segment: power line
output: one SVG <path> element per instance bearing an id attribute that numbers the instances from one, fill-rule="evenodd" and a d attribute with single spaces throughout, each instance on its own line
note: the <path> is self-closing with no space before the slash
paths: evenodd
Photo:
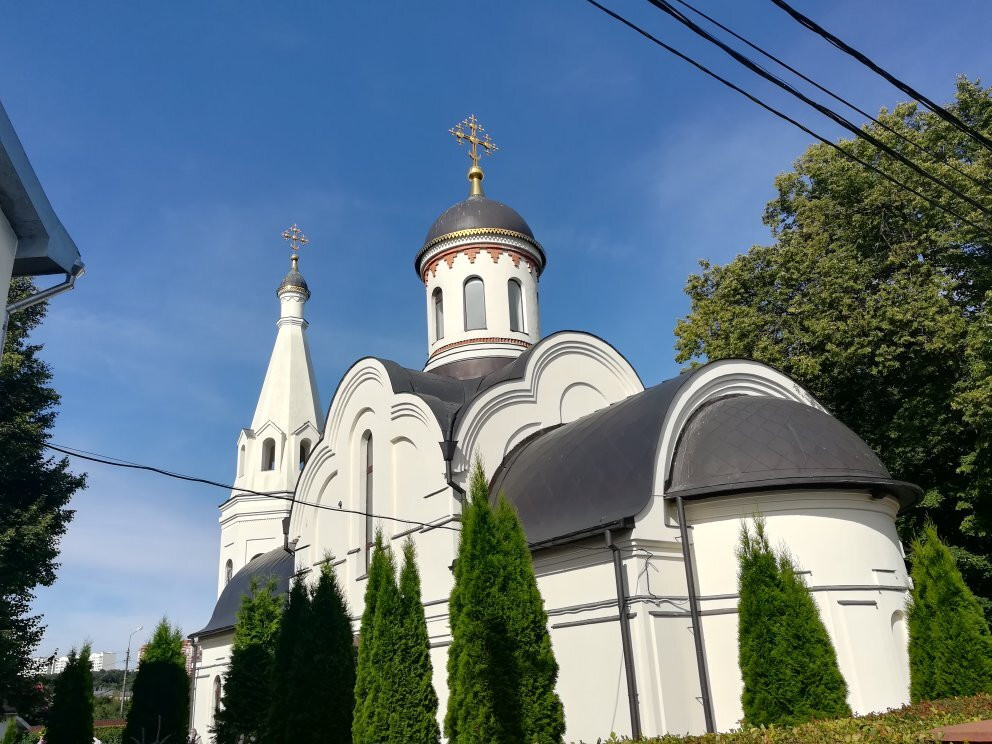
<path id="1" fill-rule="evenodd" d="M 679 4 L 732 36 L 765 57 L 850 109 L 865 117 L 874 123 L 930 157 L 934 161 L 945 165 L 963 177 L 967 178 L 980 187 L 987 190 L 988 184 L 958 168 L 951 162 L 929 148 L 920 144 L 896 129 L 886 124 L 867 111 L 815 81 L 791 65 L 752 42 L 748 39 L 692 5 L 685 0 L 673 0 Z"/>
<path id="2" fill-rule="evenodd" d="M 770 105 L 678 50 L 662 41 L 637 25 L 594 0 L 585 1 L 611 17 L 627 26 L 652 42 L 695 67 L 705 74 L 745 97 L 762 108 L 799 129 L 824 144 L 836 150 L 849 159 L 877 174 L 898 187 L 932 205 L 980 232 L 988 231 L 949 207 L 934 199 L 921 193 L 898 179 L 854 154 L 849 152 L 836 143 L 818 134 L 795 119 Z"/>
<path id="3" fill-rule="evenodd" d="M 868 142 L 881 151 L 896 159 L 920 175 L 945 189 L 989 217 L 992 217 L 992 213 L 982 204 L 926 170 L 873 135 L 859 127 L 846 118 L 824 105 L 810 98 L 793 86 L 767 70 L 750 58 L 734 49 L 701 27 L 675 8 L 666 0 L 646 0 L 652 5 L 673 18 L 701 37 L 718 47 L 741 65 L 795 97 L 849 131 L 857 137 Z"/>
<path id="4" fill-rule="evenodd" d="M 796 10 L 783 0 L 770 0 L 776 5 L 805 27 L 820 36 L 882 77 L 890 83 L 925 106 L 938 116 L 977 141 L 988 149 L 992 150 L 992 141 L 954 115 L 884 69 L 865 55 L 844 42 L 811 19 Z"/>
<path id="5" fill-rule="evenodd" d="M 292 491 L 278 491 L 264 492 L 243 488 L 237 488 L 232 485 L 194 476 L 178 473 L 153 466 L 134 463 L 94 453 L 62 447 L 44 442 L 43 447 L 77 458 L 106 465 L 149 472 L 171 478 L 234 491 L 244 494 L 276 498 L 290 501 L 296 504 L 341 513 L 352 514 L 434 529 L 446 529 L 460 532 L 459 528 L 446 525 L 437 525 L 419 521 L 383 515 L 364 511 L 302 501 L 294 498 Z"/>

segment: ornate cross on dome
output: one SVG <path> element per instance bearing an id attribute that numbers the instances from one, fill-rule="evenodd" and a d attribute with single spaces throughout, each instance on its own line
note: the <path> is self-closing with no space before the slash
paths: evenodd
<path id="1" fill-rule="evenodd" d="M 295 222 L 292 227 L 286 230 L 281 234 L 283 239 L 289 242 L 292 250 L 291 261 L 293 270 L 297 268 L 298 254 L 299 249 L 310 242 Z"/>
<path id="2" fill-rule="evenodd" d="M 481 183 L 484 174 L 478 163 L 483 155 L 489 155 L 498 150 L 497 145 L 492 141 L 487 132 L 483 137 L 484 128 L 473 114 L 448 131 L 456 138 L 459 145 L 469 142 L 468 154 L 473 163 L 468 173 L 468 178 L 472 184 L 471 195 L 483 195 Z M 465 131 L 466 126 L 469 131 Z"/>

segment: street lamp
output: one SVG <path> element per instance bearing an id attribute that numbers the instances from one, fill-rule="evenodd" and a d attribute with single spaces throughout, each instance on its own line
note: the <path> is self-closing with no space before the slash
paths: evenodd
<path id="1" fill-rule="evenodd" d="M 141 630 L 144 626 L 140 625 L 130 633 L 127 647 L 125 665 L 122 686 L 120 712 L 120 716 L 123 718 L 125 696 L 126 692 L 126 682 L 129 664 L 131 642 L 134 634 Z"/>

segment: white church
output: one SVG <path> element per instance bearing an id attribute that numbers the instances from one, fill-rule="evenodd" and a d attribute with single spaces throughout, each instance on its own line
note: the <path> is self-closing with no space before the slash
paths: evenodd
<path id="1" fill-rule="evenodd" d="M 308 347 L 304 309 L 310 293 L 293 253 L 292 268 L 277 289 L 280 309 L 275 344 L 253 418 L 237 437 L 235 488 L 221 508 L 217 601 L 208 623 L 191 637 L 197 645 L 191 725 L 206 743 L 230 659 L 235 613 L 252 577 L 275 577 L 284 590 L 294 575 L 313 576 L 330 560 L 349 602 L 357 635 L 374 530 L 381 525 L 388 543 L 398 546 L 410 534 L 416 542 L 441 718 L 446 698 L 446 653 L 451 641 L 447 613 L 460 516 L 471 463 L 481 455 L 495 495 L 501 489 L 518 510 L 528 537 L 560 672 L 557 686 L 566 715 L 566 741 L 593 742 L 614 732 L 626 736 L 731 730 L 742 717 L 737 641 L 737 546 L 741 520 L 764 514 L 772 543 L 786 545 L 801 567 L 835 646 L 854 712 L 862 714 L 908 703 L 906 603 L 910 586 L 894 518 L 920 497 L 918 487 L 894 480 L 871 449 L 791 378 L 763 364 L 741 359 L 718 360 L 663 382 L 646 384 L 619 351 L 599 337 L 573 330 L 541 336 L 538 284 L 547 262 L 546 252 L 521 214 L 483 194 L 479 156 L 494 147 L 473 116 L 452 132 L 469 146 L 471 192 L 436 218 L 416 253 L 414 268 L 425 289 L 428 355 L 421 371 L 370 355 L 354 362 L 323 409 Z"/>

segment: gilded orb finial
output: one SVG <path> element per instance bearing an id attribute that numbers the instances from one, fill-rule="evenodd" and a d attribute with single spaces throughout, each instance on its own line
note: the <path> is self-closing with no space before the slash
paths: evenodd
<path id="1" fill-rule="evenodd" d="M 285 240 L 290 243 L 292 252 L 291 257 L 291 265 L 292 269 L 296 270 L 298 265 L 298 249 L 309 243 L 309 240 L 295 222 L 291 227 L 282 232 L 281 236 Z"/>
<path id="2" fill-rule="evenodd" d="M 470 195 L 483 195 L 482 182 L 484 175 L 479 163 L 482 156 L 489 155 L 498 150 L 497 145 L 492 141 L 487 133 L 483 135 L 485 130 L 473 114 L 448 131 L 456 138 L 459 145 L 469 142 L 468 154 L 473 163 L 468 172 L 468 178 L 471 184 Z M 465 128 L 469 128 L 467 134 Z"/>

